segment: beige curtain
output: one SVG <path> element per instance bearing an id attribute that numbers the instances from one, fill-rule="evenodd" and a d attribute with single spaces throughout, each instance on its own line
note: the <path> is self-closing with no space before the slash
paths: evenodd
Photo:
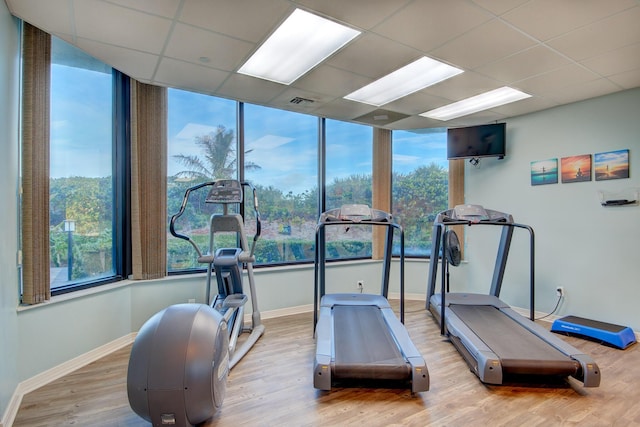
<path id="1" fill-rule="evenodd" d="M 463 159 L 449 160 L 449 208 L 453 208 L 457 205 L 464 204 L 464 187 L 465 189 L 464 181 L 465 175 L 464 170 L 465 160 Z M 461 255 L 464 260 L 464 240 L 465 226 L 453 226 L 452 228 L 459 237 L 461 245 Z"/>
<path id="2" fill-rule="evenodd" d="M 167 209 L 166 205 L 167 195 L 167 88 L 149 85 L 132 80 L 131 90 L 131 210 L 133 279 L 151 279 L 165 277 L 167 268 L 166 251 Z"/>
<path id="3" fill-rule="evenodd" d="M 22 304 L 36 304 L 50 299 L 49 214 L 49 150 L 50 128 L 50 83 L 51 39 L 50 35 L 24 22 L 23 31 L 23 54 L 22 139 L 22 199 L 21 203 L 22 233 L 22 283 L 23 287 Z"/>
<path id="4" fill-rule="evenodd" d="M 372 201 L 373 208 L 387 212 L 391 212 L 391 202 L 392 148 L 391 131 L 386 129 L 373 128 L 373 169 L 372 184 L 373 188 Z M 381 227 L 374 227 L 373 236 L 372 259 L 382 259 L 384 255 L 384 247 L 386 235 L 386 230 Z"/>

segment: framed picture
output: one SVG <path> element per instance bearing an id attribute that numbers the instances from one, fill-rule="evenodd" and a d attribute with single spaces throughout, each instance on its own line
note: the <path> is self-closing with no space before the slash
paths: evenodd
<path id="1" fill-rule="evenodd" d="M 558 159 L 556 158 L 551 159 L 531 162 L 530 175 L 531 173 L 531 186 L 550 184 L 558 184 Z"/>
<path id="2" fill-rule="evenodd" d="M 591 177 L 592 159 L 590 154 L 566 157 L 561 159 L 561 177 L 562 183 L 566 183 L 591 181 Z"/>
<path id="3" fill-rule="evenodd" d="M 594 154 L 594 161 L 595 181 L 629 178 L 629 149 L 624 149 L 622 150 L 612 151 Z"/>

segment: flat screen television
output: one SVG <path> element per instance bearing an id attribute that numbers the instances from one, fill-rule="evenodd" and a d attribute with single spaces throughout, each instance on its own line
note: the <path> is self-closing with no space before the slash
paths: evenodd
<path id="1" fill-rule="evenodd" d="M 491 124 L 458 128 L 451 128 L 447 130 L 447 155 L 448 159 L 459 159 L 489 157 L 497 157 L 502 158 L 505 154 L 505 143 L 506 123 L 498 123 L 496 124 Z"/>

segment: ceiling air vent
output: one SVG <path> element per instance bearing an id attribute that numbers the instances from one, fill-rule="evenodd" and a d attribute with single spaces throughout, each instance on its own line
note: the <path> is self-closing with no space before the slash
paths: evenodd
<path id="1" fill-rule="evenodd" d="M 290 103 L 300 105 L 309 105 L 315 102 L 315 101 L 310 99 L 299 97 L 295 97 L 290 100 Z"/>

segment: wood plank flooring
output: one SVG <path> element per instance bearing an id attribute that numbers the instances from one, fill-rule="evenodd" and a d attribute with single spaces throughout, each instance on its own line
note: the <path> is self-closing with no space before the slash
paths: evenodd
<path id="1" fill-rule="evenodd" d="M 312 313 L 265 320 L 266 332 L 253 349 L 230 373 L 225 401 L 221 410 L 202 426 L 338 426 L 352 425 L 375 426 L 572 426 L 640 426 L 640 346 L 636 344 L 624 351 L 572 337 L 562 338 L 594 358 L 603 372 L 600 388 L 583 388 L 580 382 L 570 379 L 565 384 L 529 386 L 512 385 L 492 386 L 484 385 L 469 370 L 466 364 L 450 342 L 439 334 L 439 329 L 420 301 L 408 301 L 405 322 L 413 341 L 425 358 L 430 373 L 431 390 L 413 395 L 406 389 L 337 388 L 328 393 L 315 390 L 312 383 L 312 365 L 316 346 L 312 334 Z M 24 396 L 13 426 L 149 426 L 129 408 L 126 392 L 126 373 L 130 348 L 127 347 Z"/>

